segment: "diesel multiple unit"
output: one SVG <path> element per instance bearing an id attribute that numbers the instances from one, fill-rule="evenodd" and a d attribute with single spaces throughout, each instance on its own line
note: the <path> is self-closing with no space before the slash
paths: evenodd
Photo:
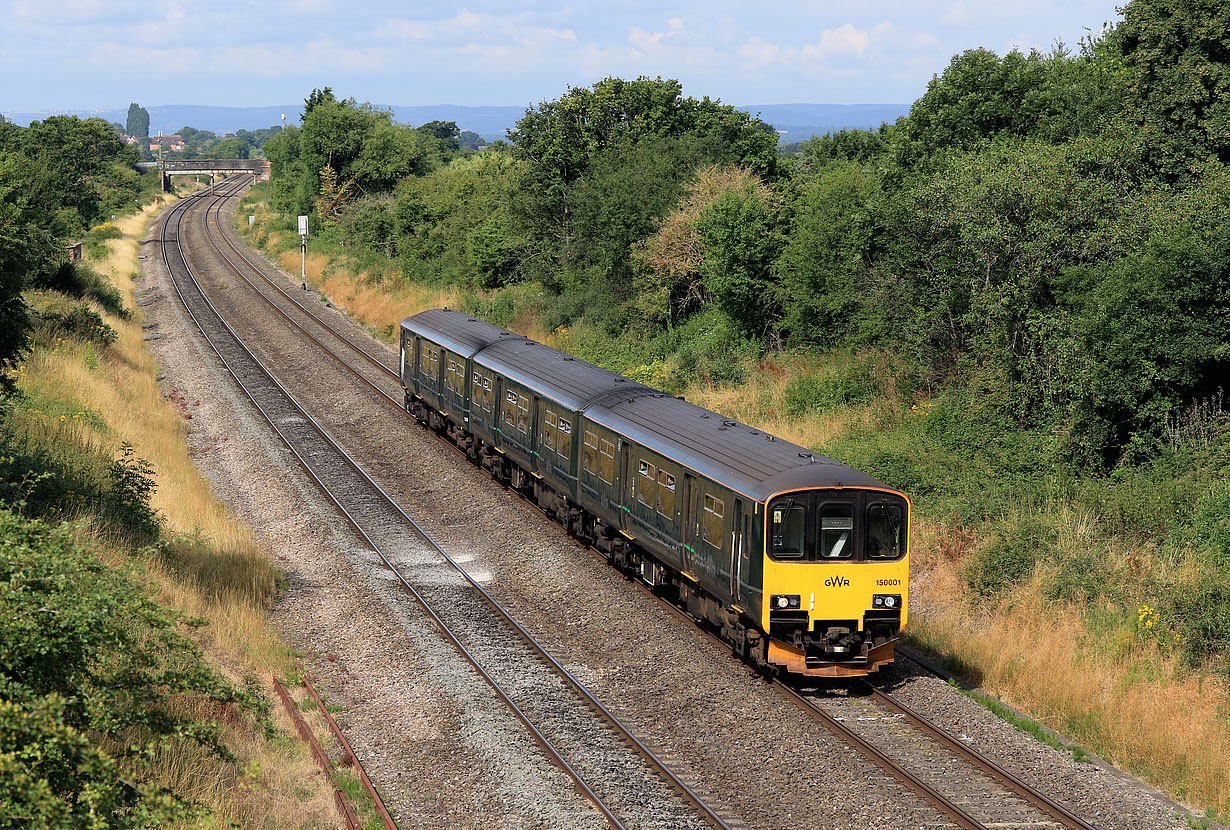
<path id="1" fill-rule="evenodd" d="M 907 618 L 909 499 L 858 470 L 452 309 L 437 309 L 413 315 L 401 323 L 401 376 L 407 410 L 422 422 L 443 433 L 504 484 L 522 492 L 577 537 L 604 552 L 613 564 L 681 604 L 696 619 L 713 626 L 737 653 L 766 669 L 821 677 L 865 674 L 892 660 L 894 642 Z"/>

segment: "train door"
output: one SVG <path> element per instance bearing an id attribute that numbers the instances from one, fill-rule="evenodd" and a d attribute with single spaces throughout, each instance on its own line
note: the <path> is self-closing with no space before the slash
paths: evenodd
<path id="1" fill-rule="evenodd" d="M 746 546 L 746 520 L 742 499 L 735 499 L 732 524 L 732 539 L 729 580 L 730 594 L 732 601 L 738 602 L 739 592 L 738 587 L 741 580 L 741 575 Z"/>
<path id="2" fill-rule="evenodd" d="M 700 539 L 700 524 L 699 511 L 700 489 L 694 476 L 684 473 L 683 531 L 683 548 L 681 554 L 683 565 L 683 570 L 689 573 L 694 573 L 696 557 Z"/>

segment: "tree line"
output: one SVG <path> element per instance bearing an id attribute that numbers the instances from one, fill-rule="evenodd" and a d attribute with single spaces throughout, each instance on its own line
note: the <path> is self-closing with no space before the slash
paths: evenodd
<path id="1" fill-rule="evenodd" d="M 588 319 L 622 338 L 651 342 L 664 331 L 721 330 L 729 349 L 888 347 L 913 359 L 920 388 L 971 384 L 986 390 L 983 403 L 1022 426 L 1057 430 L 1066 456 L 1079 465 L 1102 469 L 1149 452 L 1170 416 L 1216 391 L 1230 364 L 1230 238 L 1222 220 L 1230 194 L 1226 165 L 1230 151 L 1230 9 L 1209 0 L 1133 0 L 1118 23 L 1070 48 L 1005 54 L 974 48 L 957 55 L 898 124 L 813 138 L 791 157 L 780 156 L 770 126 L 711 99 L 686 97 L 675 80 L 609 78 L 529 109 L 503 144 L 479 153 L 459 153 L 453 134 L 394 124 L 388 113 L 318 90 L 308 99 L 302 123 L 269 141 L 276 204 L 290 213 L 317 213 L 328 235 L 393 256 L 409 280 L 454 283 L 483 293 L 518 283 L 541 284 L 552 326 Z"/>

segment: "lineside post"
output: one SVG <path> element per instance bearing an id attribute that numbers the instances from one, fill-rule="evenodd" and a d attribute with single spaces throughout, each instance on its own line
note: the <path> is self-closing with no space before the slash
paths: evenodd
<path id="1" fill-rule="evenodd" d="M 298 218 L 299 233 L 301 238 L 301 269 L 302 289 L 306 291 L 306 241 L 308 233 L 308 216 L 301 214 Z"/>

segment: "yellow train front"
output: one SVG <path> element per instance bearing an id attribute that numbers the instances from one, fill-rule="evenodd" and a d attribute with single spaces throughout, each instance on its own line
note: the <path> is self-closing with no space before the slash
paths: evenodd
<path id="1" fill-rule="evenodd" d="M 837 486 L 779 492 L 767 501 L 764 524 L 763 597 L 760 622 L 769 639 L 759 658 L 792 674 L 827 677 L 842 677 L 868 674 L 893 659 L 893 645 L 908 618 L 908 537 L 909 501 L 902 493 L 885 488 Z"/>

